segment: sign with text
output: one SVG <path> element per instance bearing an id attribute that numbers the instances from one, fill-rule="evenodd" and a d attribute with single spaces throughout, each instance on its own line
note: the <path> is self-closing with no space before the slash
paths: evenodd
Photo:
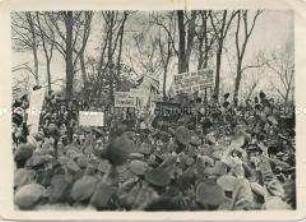
<path id="1" fill-rule="evenodd" d="M 174 88 L 176 92 L 181 93 L 188 93 L 201 92 L 205 91 L 205 89 L 209 88 L 213 88 L 214 82 L 213 70 L 205 69 L 204 70 L 200 70 L 195 72 L 191 72 L 181 73 L 174 76 L 173 88 Z"/>
<path id="2" fill-rule="evenodd" d="M 184 106 L 180 103 L 170 102 L 166 102 L 158 101 L 154 103 L 156 104 L 154 111 L 155 116 L 164 116 L 162 117 L 173 116 L 190 115 L 197 111 L 192 107 L 186 107 Z"/>
<path id="3" fill-rule="evenodd" d="M 129 94 L 131 97 L 135 97 L 136 99 L 136 103 L 138 107 L 142 107 L 146 106 L 146 101 L 147 101 L 149 96 L 149 92 L 146 91 L 142 89 L 132 88 L 131 87 Z"/>
<path id="4" fill-rule="evenodd" d="M 181 105 L 180 103 L 164 102 L 159 101 L 154 103 L 156 104 L 155 108 L 154 113 L 156 116 L 164 116 L 162 117 L 169 116 L 177 115 L 181 114 Z"/>
<path id="5" fill-rule="evenodd" d="M 136 107 L 136 97 L 135 97 L 128 92 L 115 92 L 115 107 Z"/>
<path id="6" fill-rule="evenodd" d="M 79 111 L 79 125 L 82 126 L 103 126 L 104 124 L 104 113 L 102 112 L 84 111 Z"/>
<path id="7" fill-rule="evenodd" d="M 30 126 L 29 134 L 32 135 L 38 133 L 39 124 L 40 114 L 41 113 L 44 100 L 45 96 L 45 90 L 44 88 L 33 91 L 31 94 L 29 107 L 28 111 L 27 124 L 28 125 Z"/>

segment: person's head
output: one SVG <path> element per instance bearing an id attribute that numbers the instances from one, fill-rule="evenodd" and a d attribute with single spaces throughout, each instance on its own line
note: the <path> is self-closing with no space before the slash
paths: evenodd
<path id="1" fill-rule="evenodd" d="M 29 103 L 28 99 L 23 99 L 22 102 L 21 107 L 25 109 L 27 109 L 29 107 Z"/>
<path id="2" fill-rule="evenodd" d="M 250 150 L 249 149 L 248 156 L 248 160 L 251 162 L 256 163 L 258 161 L 262 154 L 262 150 L 259 147 L 255 146 L 254 147 L 254 148 Z"/>
<path id="3" fill-rule="evenodd" d="M 233 157 L 237 157 L 241 159 L 242 157 L 242 153 L 241 152 L 237 150 L 233 150 L 232 155 Z"/>
<path id="4" fill-rule="evenodd" d="M 36 85 L 33 87 L 33 91 L 37 90 L 42 88 L 42 86 L 40 85 Z"/>
<path id="5" fill-rule="evenodd" d="M 79 135 L 79 139 L 81 143 L 83 143 L 87 140 L 86 139 L 84 134 L 80 134 L 82 135 Z"/>
<path id="6" fill-rule="evenodd" d="M 73 134 L 73 136 L 72 137 L 74 142 L 78 140 L 78 138 L 79 138 L 77 134 Z"/>

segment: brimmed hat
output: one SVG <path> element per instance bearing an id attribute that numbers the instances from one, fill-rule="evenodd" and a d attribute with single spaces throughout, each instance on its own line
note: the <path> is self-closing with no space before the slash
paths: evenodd
<path id="1" fill-rule="evenodd" d="M 44 195 L 45 191 L 44 187 L 40 185 L 35 183 L 33 183 L 23 186 L 19 189 L 17 191 L 15 195 L 15 203 L 20 209 L 29 210 L 27 209 L 32 209 L 37 205 Z"/>
<path id="2" fill-rule="evenodd" d="M 137 175 L 144 175 L 145 173 L 148 169 L 148 164 L 142 161 L 138 160 L 134 160 L 130 163 L 129 167 L 132 172 Z"/>
<path id="3" fill-rule="evenodd" d="M 189 144 L 191 140 L 191 131 L 184 126 L 181 126 L 176 129 L 176 135 L 175 133 L 177 141 L 182 144 L 185 145 Z"/>
<path id="4" fill-rule="evenodd" d="M 223 190 L 222 187 L 215 183 L 209 182 L 201 182 L 196 188 L 196 201 L 201 204 L 204 208 L 205 209 L 215 209 L 220 206 L 223 202 L 225 198 L 225 195 Z"/>
<path id="5" fill-rule="evenodd" d="M 32 144 L 26 143 L 22 144 L 20 144 L 17 149 L 14 155 L 14 159 L 16 162 L 21 161 L 25 161 L 29 159 L 33 154 L 33 152 L 35 149 L 35 148 Z"/>
<path id="6" fill-rule="evenodd" d="M 93 176 L 91 176 L 85 175 L 74 183 L 70 193 L 71 198 L 76 201 L 79 202 L 87 200 L 91 199 L 90 198 L 93 194 L 96 188 L 97 180 L 98 179 Z"/>
<path id="7" fill-rule="evenodd" d="M 234 191 L 236 183 L 237 183 L 237 178 L 234 176 L 228 175 L 225 175 L 221 176 L 221 177 L 217 179 L 217 184 L 225 191 Z"/>

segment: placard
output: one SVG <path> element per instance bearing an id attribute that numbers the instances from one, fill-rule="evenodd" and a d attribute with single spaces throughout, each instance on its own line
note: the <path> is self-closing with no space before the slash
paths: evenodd
<path id="1" fill-rule="evenodd" d="M 42 108 L 44 100 L 45 94 L 45 89 L 43 88 L 36 90 L 31 93 L 29 108 L 27 112 L 28 114 L 27 120 L 27 124 L 29 127 L 29 133 L 30 135 L 37 134 L 38 132 L 40 115 Z"/>
<path id="2" fill-rule="evenodd" d="M 214 85 L 214 81 L 213 70 L 205 69 L 204 70 L 200 70 L 191 72 L 180 73 L 174 76 L 174 83 L 173 87 L 176 92 L 179 93 L 185 92 L 186 93 L 192 93 L 196 92 L 193 90 L 198 90 L 199 92 L 203 92 L 204 90 L 208 88 L 212 88 Z"/>
<path id="3" fill-rule="evenodd" d="M 115 92 L 115 107 L 136 107 L 136 97 L 135 97 L 128 92 Z"/>
<path id="4" fill-rule="evenodd" d="M 102 112 L 84 111 L 80 111 L 79 114 L 79 125 L 82 126 L 104 126 L 104 113 Z"/>

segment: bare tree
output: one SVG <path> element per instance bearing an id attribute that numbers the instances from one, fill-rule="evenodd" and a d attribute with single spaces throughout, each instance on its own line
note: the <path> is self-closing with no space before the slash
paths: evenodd
<path id="1" fill-rule="evenodd" d="M 20 97 L 23 93 L 28 91 L 29 90 L 31 81 L 30 80 L 30 74 L 34 75 L 32 68 L 27 64 L 29 63 L 24 63 L 12 67 L 12 73 L 18 73 L 17 77 L 13 78 L 13 83 L 12 87 L 13 97 L 18 96 L 16 97 Z"/>
<path id="2" fill-rule="evenodd" d="M 80 67 L 82 75 L 84 86 L 85 90 L 88 86 L 88 83 L 86 71 L 85 60 L 85 51 L 90 34 L 91 30 L 91 24 L 93 17 L 93 12 L 85 12 L 84 15 L 84 26 L 83 35 L 81 35 L 82 39 L 82 42 L 79 50 L 76 49 L 76 47 L 75 47 L 75 51 L 77 55 L 76 57 L 79 57 Z M 75 61 L 77 61 L 76 59 Z"/>
<path id="3" fill-rule="evenodd" d="M 212 47 L 216 39 L 215 34 L 214 32 L 209 29 L 209 15 L 208 11 L 204 10 L 199 12 L 201 23 L 199 30 L 196 33 L 197 38 L 199 42 L 198 45 L 199 58 L 198 59 L 198 65 L 197 69 L 200 70 L 208 67 L 209 58 L 209 54 L 212 52 Z"/>
<path id="4" fill-rule="evenodd" d="M 93 56 L 87 56 L 87 62 L 84 64 L 87 64 L 85 72 L 87 81 L 91 83 L 85 89 L 89 100 L 91 96 L 92 97 L 101 97 L 103 94 L 109 98 L 113 98 L 113 91 L 120 85 L 122 72 L 121 71 L 122 67 L 124 67 L 124 64 L 122 64 L 122 52 L 124 45 L 123 43 L 125 26 L 129 13 L 128 11 L 121 12 L 115 11 L 104 11 L 96 14 L 97 20 L 101 26 L 102 30 L 101 35 L 100 45 L 97 49 L 99 54 L 97 57 Z M 105 95 L 106 92 L 109 95 Z"/>
<path id="5" fill-rule="evenodd" d="M 216 69 L 215 78 L 214 95 L 218 98 L 220 86 L 220 74 L 222 61 L 222 57 L 225 39 L 227 35 L 229 29 L 235 16 L 236 16 L 238 12 L 237 11 L 233 11 L 229 14 L 227 10 L 223 10 L 221 14 L 218 12 L 209 11 L 209 15 L 211 24 L 215 33 L 217 40 L 216 39 L 217 44 L 216 59 Z"/>
<path id="6" fill-rule="evenodd" d="M 90 32 L 90 28 L 93 12 L 83 11 L 71 12 L 73 11 L 60 11 L 58 12 L 44 12 L 40 13 L 39 19 L 43 18 L 44 23 L 40 22 L 40 26 L 37 21 L 36 25 L 39 32 L 40 36 L 44 38 L 45 48 L 50 47 L 56 49 L 62 55 L 65 60 L 66 70 L 66 92 L 67 98 L 70 98 L 73 92 L 74 77 L 77 70 L 77 65 L 80 61 L 81 71 L 84 76 L 84 68 L 85 64 L 84 60 L 84 54 Z M 50 54 L 47 59 L 50 63 Z M 50 76 L 48 78 L 52 78 Z"/>
<path id="7" fill-rule="evenodd" d="M 73 44 L 73 35 L 74 35 L 73 31 L 74 20 L 72 11 L 65 11 L 67 12 L 62 12 L 63 14 L 65 26 L 65 54 L 66 74 L 66 95 L 68 99 L 70 98 L 73 92 L 73 83 L 74 75 L 73 56 L 73 51 L 74 53 Z"/>
<path id="8" fill-rule="evenodd" d="M 162 62 L 163 70 L 163 97 L 166 98 L 167 96 L 166 85 L 167 87 L 167 77 L 168 69 L 171 58 L 173 55 L 173 53 L 171 40 L 168 35 L 166 44 L 163 43 L 161 36 L 159 38 L 158 44 L 160 52 L 160 57 Z"/>
<path id="9" fill-rule="evenodd" d="M 277 51 L 272 52 L 270 55 L 267 55 L 264 62 L 266 66 L 272 73 L 276 75 L 276 78 L 273 78 L 273 81 L 271 81 L 271 84 L 274 90 L 284 99 L 285 103 L 289 102 L 290 99 L 294 100 L 294 57 L 293 46 L 288 43 L 287 43 L 286 47 L 283 48 Z"/>
<path id="10" fill-rule="evenodd" d="M 165 17 L 160 16 L 158 12 L 152 15 L 152 21 L 150 21 L 153 25 L 157 25 L 159 27 L 158 32 L 157 41 L 158 43 L 160 63 L 163 68 L 163 98 L 167 97 L 167 93 L 166 89 L 167 83 L 168 70 L 171 59 L 174 55 L 179 57 L 179 53 L 177 49 L 176 50 L 175 37 L 175 25 L 176 21 L 175 20 L 174 13 L 167 13 Z M 191 53 L 191 47 L 189 50 L 190 50 Z"/>
<path id="11" fill-rule="evenodd" d="M 51 62 L 53 54 L 54 42 L 54 37 L 53 33 L 49 33 L 50 37 L 52 38 L 50 42 L 46 37 L 42 23 L 44 23 L 46 27 L 47 26 L 49 25 L 45 14 L 41 14 L 41 16 L 39 12 L 36 12 L 36 20 L 39 31 L 39 33 L 38 33 L 41 39 L 42 43 L 42 47 L 45 55 L 47 70 L 47 76 L 48 92 L 50 93 L 52 89 L 51 84 Z"/>
<path id="12" fill-rule="evenodd" d="M 195 11 L 191 11 L 190 19 L 186 22 L 185 19 L 187 12 L 181 11 L 183 10 L 178 10 L 177 13 L 177 18 L 179 40 L 178 57 L 178 72 L 181 73 L 187 72 L 189 69 L 189 63 L 190 57 L 194 43 L 194 39 L 196 34 L 195 29 L 195 23 L 197 12 Z"/>
<path id="13" fill-rule="evenodd" d="M 248 10 L 239 10 L 238 13 L 237 19 L 237 23 L 235 35 L 235 41 L 237 57 L 236 75 L 234 87 L 234 100 L 236 104 L 238 101 L 238 94 L 239 92 L 242 75 L 243 72 L 248 68 L 251 66 L 247 66 L 243 67 L 243 61 L 248 42 L 253 31 L 258 17 L 262 12 L 262 10 L 257 10 L 255 14 L 251 20 L 251 23 L 249 24 L 250 15 Z M 242 33 L 240 32 L 241 28 L 243 28 L 243 29 Z"/>
<path id="14" fill-rule="evenodd" d="M 20 48 L 30 48 L 33 54 L 34 67 L 34 71 L 32 73 L 34 77 L 36 85 L 40 85 L 39 76 L 39 69 L 38 54 L 37 56 L 39 41 L 37 37 L 33 19 L 33 16 L 31 12 L 16 12 L 11 15 L 12 21 L 12 26 L 11 24 L 12 30 L 13 38 Z"/>

